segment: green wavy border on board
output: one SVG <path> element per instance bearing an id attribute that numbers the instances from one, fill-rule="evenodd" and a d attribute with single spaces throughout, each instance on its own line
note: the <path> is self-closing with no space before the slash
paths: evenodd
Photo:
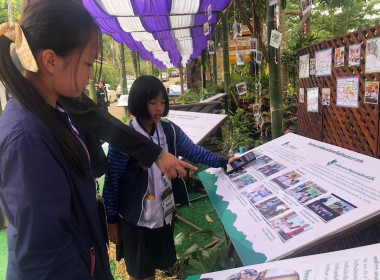
<path id="1" fill-rule="evenodd" d="M 208 173 L 207 170 L 202 172 L 198 173 L 198 175 L 206 190 L 209 196 L 209 197 L 217 211 L 219 216 L 222 221 L 225 228 L 235 248 L 235 249 L 244 265 L 244 266 L 257 264 L 266 262 L 267 258 L 264 253 L 259 253 L 255 252 L 252 248 L 253 243 L 246 239 L 246 235 L 242 232 L 237 230 L 233 225 L 236 220 L 237 216 L 236 214 L 227 209 L 229 202 L 223 201 L 222 197 L 216 194 L 217 187 L 215 184 L 218 178 L 213 174 Z"/>

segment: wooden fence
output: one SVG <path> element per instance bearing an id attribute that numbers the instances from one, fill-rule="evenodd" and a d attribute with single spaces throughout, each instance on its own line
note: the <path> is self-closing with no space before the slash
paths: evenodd
<path id="1" fill-rule="evenodd" d="M 334 55 L 335 48 L 344 47 L 344 53 L 345 61 L 343 67 L 334 67 L 335 56 L 332 55 L 332 76 L 318 77 L 311 75 L 307 78 L 299 78 L 299 88 L 304 88 L 305 92 L 305 103 L 300 103 L 298 98 L 298 123 L 297 134 L 321 141 L 374 157 L 380 158 L 380 138 L 379 115 L 379 104 L 368 104 L 364 102 L 365 84 L 366 81 L 380 81 L 380 73 L 365 73 L 366 49 L 366 43 L 367 39 L 380 37 L 380 24 L 372 27 L 360 30 L 318 43 L 298 51 L 298 57 L 309 53 L 309 58 L 315 58 L 315 52 L 331 48 Z M 337 78 L 344 77 L 352 77 L 359 76 L 359 104 L 358 108 L 349 108 L 336 106 L 337 96 Z M 319 87 L 318 113 L 310 112 L 307 111 L 307 88 L 314 88 Z M 361 43 L 361 58 L 359 66 L 348 66 L 348 58 L 349 46 Z M 330 88 L 331 97 L 330 102 L 331 106 L 322 106 L 322 88 Z"/>

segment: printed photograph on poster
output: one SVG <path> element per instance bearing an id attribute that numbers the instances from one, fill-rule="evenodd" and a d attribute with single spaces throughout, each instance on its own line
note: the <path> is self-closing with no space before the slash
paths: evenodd
<path id="1" fill-rule="evenodd" d="M 232 275 L 225 279 L 228 280 L 239 280 L 248 279 L 246 280 L 252 279 L 256 279 L 256 276 L 258 276 L 258 271 L 257 271 L 254 269 L 245 269 L 241 271 Z M 211 278 L 209 279 L 207 279 L 208 280 L 214 280 Z M 205 279 L 203 279 L 203 280 L 207 280 Z M 200 280 L 202 280 L 201 278 Z"/>
<path id="2" fill-rule="evenodd" d="M 262 214 L 265 219 L 269 220 L 283 213 L 289 209 L 290 207 L 287 205 L 276 196 L 262 202 L 254 205 L 257 210 Z"/>
<path id="3" fill-rule="evenodd" d="M 257 50 L 257 46 L 258 40 L 255 38 L 250 38 L 250 51 L 253 52 Z"/>
<path id="4" fill-rule="evenodd" d="M 315 76 L 317 77 L 324 76 L 330 76 L 332 73 L 332 47 L 328 49 L 315 52 L 315 62 L 316 72 Z"/>
<path id="5" fill-rule="evenodd" d="M 333 194 L 332 194 L 327 197 L 322 198 L 307 205 L 306 206 L 320 217 L 323 221 L 327 222 L 333 219 L 349 212 L 357 208 L 356 206 Z"/>
<path id="6" fill-rule="evenodd" d="M 270 42 L 270 46 L 274 47 L 275 48 L 279 48 L 280 46 L 281 41 L 282 37 L 282 33 L 281 33 L 276 30 L 272 30 L 271 35 Z"/>
<path id="7" fill-rule="evenodd" d="M 272 6 L 278 3 L 280 1 L 278 0 L 269 0 L 269 6 Z"/>
<path id="8" fill-rule="evenodd" d="M 334 62 L 334 67 L 340 67 L 344 66 L 344 51 L 345 47 L 344 46 L 335 49 Z"/>
<path id="9" fill-rule="evenodd" d="M 256 160 L 251 163 L 251 166 L 256 169 L 257 169 L 267 164 L 268 163 L 273 161 L 273 159 L 265 155 L 263 155 L 261 156 L 256 158 Z"/>
<path id="10" fill-rule="evenodd" d="M 208 22 L 204 23 L 203 27 L 204 33 L 205 36 L 210 34 L 210 27 Z"/>
<path id="11" fill-rule="evenodd" d="M 210 21 L 212 18 L 212 7 L 210 3 L 207 8 L 208 20 Z"/>
<path id="12" fill-rule="evenodd" d="M 299 59 L 299 78 L 309 78 L 309 54 L 305 54 L 307 55 L 300 56 Z"/>
<path id="13" fill-rule="evenodd" d="M 354 108 L 358 108 L 359 100 L 359 79 L 358 75 L 353 77 L 347 77 L 337 78 L 337 106 Z"/>
<path id="14" fill-rule="evenodd" d="M 245 82 L 241 82 L 241 83 L 236 84 L 236 88 L 239 95 L 242 95 L 247 93 L 247 89 L 246 84 Z"/>
<path id="15" fill-rule="evenodd" d="M 214 54 L 215 52 L 215 48 L 214 41 L 210 40 L 207 41 L 209 54 Z"/>
<path id="16" fill-rule="evenodd" d="M 257 64 L 261 64 L 262 62 L 262 52 L 260 51 L 256 51 L 256 62 Z"/>
<path id="17" fill-rule="evenodd" d="M 365 72 L 368 73 L 380 72 L 380 37 L 379 37 L 371 39 L 367 39 L 366 48 L 365 68 Z"/>
<path id="18" fill-rule="evenodd" d="M 242 35 L 242 28 L 241 23 L 239 23 L 235 20 L 232 27 L 233 33 L 233 37 L 235 40 L 237 36 L 241 37 Z"/>
<path id="19" fill-rule="evenodd" d="M 228 174 L 228 176 L 231 180 L 232 179 L 239 177 L 239 176 L 244 174 L 248 172 L 245 169 L 245 167 L 242 167 L 242 168 L 232 173 Z"/>
<path id="20" fill-rule="evenodd" d="M 322 105 L 325 106 L 330 106 L 330 88 L 322 88 Z"/>
<path id="21" fill-rule="evenodd" d="M 258 168 L 258 172 L 259 171 L 265 175 L 267 177 L 268 177 L 286 168 L 287 167 L 277 162 L 273 162 L 269 164 L 262 167 Z"/>
<path id="22" fill-rule="evenodd" d="M 349 52 L 348 65 L 351 66 L 358 66 L 360 65 L 361 57 L 361 44 L 357 44 L 349 46 Z"/>
<path id="23" fill-rule="evenodd" d="M 326 190 L 318 186 L 314 183 L 310 181 L 307 182 L 302 184 L 292 189 L 288 190 L 288 193 L 292 195 L 295 198 L 301 203 L 306 203 L 306 202 L 322 195 L 327 192 L 326 191 Z"/>
<path id="24" fill-rule="evenodd" d="M 243 52 L 236 52 L 236 64 L 239 65 L 245 65 L 245 53 Z"/>
<path id="25" fill-rule="evenodd" d="M 377 81 L 366 81 L 365 84 L 365 103 L 372 104 L 378 104 L 379 88 L 379 82 Z"/>
<path id="26" fill-rule="evenodd" d="M 315 58 L 310 58 L 310 75 L 315 75 L 316 71 L 315 70 Z"/>
<path id="27" fill-rule="evenodd" d="M 243 188 L 256 182 L 258 181 L 250 174 L 246 174 L 242 176 L 241 176 L 236 179 L 232 180 L 232 182 L 234 182 L 236 186 L 239 190 Z"/>
<path id="28" fill-rule="evenodd" d="M 318 103 L 319 105 L 318 98 L 319 88 L 317 87 L 315 88 L 308 88 L 307 91 L 307 111 L 310 112 L 318 113 Z"/>
<path id="29" fill-rule="evenodd" d="M 242 193 L 250 202 L 253 205 L 261 201 L 266 197 L 272 194 L 272 192 L 264 185 L 260 185 L 260 186 L 249 191 L 243 191 Z"/>
<path id="30" fill-rule="evenodd" d="M 312 5 L 312 0 L 301 0 L 302 14 L 305 15 L 310 9 L 311 11 Z"/>
<path id="31" fill-rule="evenodd" d="M 290 187 L 292 187 L 301 182 L 304 181 L 304 178 L 298 173 L 294 171 L 292 171 L 286 173 L 271 180 L 271 181 L 275 183 L 283 189 L 285 190 L 289 188 Z"/>
<path id="32" fill-rule="evenodd" d="M 299 101 L 300 103 L 304 103 L 304 88 L 299 88 Z"/>
<path id="33" fill-rule="evenodd" d="M 310 225 L 303 220 L 300 216 L 293 211 L 285 215 L 281 216 L 270 223 L 271 227 L 274 229 L 284 242 L 285 242 L 294 237 L 308 230 L 312 229 L 311 225 Z"/>

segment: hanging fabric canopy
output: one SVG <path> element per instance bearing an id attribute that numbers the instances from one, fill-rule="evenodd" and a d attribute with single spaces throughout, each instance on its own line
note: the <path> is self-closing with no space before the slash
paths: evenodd
<path id="1" fill-rule="evenodd" d="M 232 0 L 83 0 L 83 4 L 97 21 L 101 29 L 102 33 L 108 34 L 113 37 L 115 41 L 126 44 L 132 50 L 138 52 L 144 60 L 152 61 L 155 65 L 161 68 L 169 68 L 181 64 L 185 65 L 190 59 L 199 57 L 202 50 L 207 48 L 207 40 L 209 40 L 215 31 L 215 27 L 218 19 L 218 13 L 226 9 Z M 210 34 L 205 36 L 203 26 L 208 21 L 210 25 Z M 208 16 L 207 9 L 211 3 L 212 14 L 211 19 Z"/>

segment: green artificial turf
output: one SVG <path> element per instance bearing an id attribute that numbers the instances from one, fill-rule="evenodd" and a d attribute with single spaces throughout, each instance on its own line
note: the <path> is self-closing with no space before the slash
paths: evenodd
<path id="1" fill-rule="evenodd" d="M 8 256 L 7 240 L 6 238 L 7 232 L 8 231 L 4 230 L 0 232 L 0 280 L 5 280 Z"/>

